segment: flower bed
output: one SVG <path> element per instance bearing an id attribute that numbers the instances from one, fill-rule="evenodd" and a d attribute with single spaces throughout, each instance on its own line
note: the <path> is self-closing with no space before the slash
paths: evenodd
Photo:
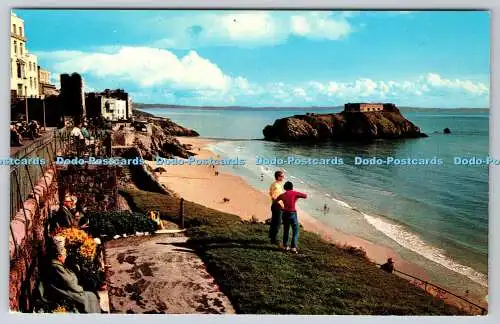
<path id="1" fill-rule="evenodd" d="M 105 282 L 104 271 L 101 267 L 99 258 L 100 246 L 98 246 L 92 237 L 82 230 L 75 228 L 58 229 L 53 235 L 65 236 L 65 246 L 67 251 L 66 266 L 76 273 L 80 283 L 84 290 L 97 291 Z"/>

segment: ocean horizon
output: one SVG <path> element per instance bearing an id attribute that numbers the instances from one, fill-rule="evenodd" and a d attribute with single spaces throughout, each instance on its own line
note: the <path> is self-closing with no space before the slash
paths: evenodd
<path id="1" fill-rule="evenodd" d="M 325 143 L 306 145 L 262 141 L 262 129 L 276 119 L 315 110 L 271 110 L 258 112 L 246 110 L 204 110 L 192 108 L 154 108 L 141 110 L 162 117 L 167 117 L 185 127 L 194 129 L 200 133 L 200 137 L 218 139 L 208 148 L 223 158 L 243 158 L 248 162 L 243 166 L 225 167 L 230 172 L 240 176 L 255 188 L 265 191 L 273 179 L 274 170 L 281 169 L 285 171 L 287 179 L 293 182 L 297 190 L 307 192 L 310 198 L 300 202 L 300 208 L 327 225 L 375 243 L 391 247 L 404 259 L 424 267 L 432 282 L 452 289 L 462 295 L 466 290 L 478 296 L 486 295 L 488 283 L 488 168 L 483 165 L 457 165 L 452 162 L 458 157 L 487 157 L 489 141 L 489 112 L 480 110 L 476 112 L 450 109 L 402 112 L 404 116 L 422 129 L 430 137 L 426 138 L 386 141 L 378 140 L 366 143 Z M 344 163 L 327 166 L 295 165 L 265 165 L 256 163 L 258 156 L 268 159 L 291 156 L 302 158 L 342 158 Z M 364 157 L 441 159 L 443 164 L 403 166 L 371 165 L 354 165 L 355 158 Z M 451 128 L 451 135 L 443 134 L 443 128 Z M 342 108 L 338 107 L 330 112 L 339 112 Z"/>

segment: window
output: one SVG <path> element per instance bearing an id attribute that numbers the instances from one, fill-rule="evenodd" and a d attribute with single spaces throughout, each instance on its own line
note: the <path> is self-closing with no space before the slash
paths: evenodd
<path id="1" fill-rule="evenodd" d="M 16 24 L 13 24 L 13 32 L 15 35 L 16 31 Z"/>
<path id="2" fill-rule="evenodd" d="M 18 91 L 17 91 L 19 96 L 22 96 L 23 94 L 23 89 L 22 84 L 18 84 Z"/>
<path id="3" fill-rule="evenodd" d="M 24 44 L 20 43 L 19 50 L 20 50 L 20 54 L 23 55 L 23 45 Z"/>
<path id="4" fill-rule="evenodd" d="M 30 88 L 34 87 L 33 86 L 33 80 L 31 76 L 30 78 Z"/>
<path id="5" fill-rule="evenodd" d="M 14 43 L 13 47 L 14 45 L 14 53 L 17 54 L 17 40 L 16 42 L 15 39 L 13 45 Z"/>
<path id="6" fill-rule="evenodd" d="M 19 32 L 20 36 L 23 36 L 23 33 L 21 25 L 19 28 Z"/>
<path id="7" fill-rule="evenodd" d="M 17 62 L 17 76 L 18 78 L 22 78 L 22 70 L 21 63 L 19 62 Z"/>

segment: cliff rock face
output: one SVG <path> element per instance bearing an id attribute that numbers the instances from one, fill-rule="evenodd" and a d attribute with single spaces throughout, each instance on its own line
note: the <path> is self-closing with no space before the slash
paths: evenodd
<path id="1" fill-rule="evenodd" d="M 179 136 L 187 136 L 192 137 L 199 136 L 199 134 L 194 130 L 186 128 L 177 124 L 171 120 L 167 118 L 149 118 L 149 122 L 153 123 L 153 124 L 158 126 L 161 127 L 166 135 Z"/>
<path id="2" fill-rule="evenodd" d="M 168 118 L 160 117 L 156 117 L 152 114 L 138 110 L 134 110 L 134 116 L 139 120 L 144 120 L 159 127 L 163 129 L 163 130 L 166 135 L 179 136 L 187 136 L 191 137 L 198 136 L 200 135 L 194 130 L 186 128 L 177 124 Z"/>
<path id="3" fill-rule="evenodd" d="M 150 136 L 136 133 L 134 143 L 140 151 L 144 159 L 149 160 L 154 160 L 157 155 L 164 158 L 172 158 L 176 157 L 187 158 L 196 154 L 189 151 L 192 148 L 188 145 L 181 144 L 173 135 L 166 134 L 162 128 L 156 125 L 152 125 L 152 135 Z"/>
<path id="4" fill-rule="evenodd" d="M 427 135 L 421 132 L 419 127 L 403 117 L 397 109 L 396 111 L 368 112 L 344 112 L 332 114 L 315 114 L 297 115 L 276 120 L 273 125 L 267 125 L 263 130 L 263 134 L 266 140 L 290 142 L 293 141 L 344 141 L 355 140 L 409 138 L 427 137 Z"/>

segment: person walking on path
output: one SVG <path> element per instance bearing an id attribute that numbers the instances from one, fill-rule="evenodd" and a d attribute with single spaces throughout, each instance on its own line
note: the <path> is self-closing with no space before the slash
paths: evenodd
<path id="1" fill-rule="evenodd" d="M 292 182 L 287 181 L 284 185 L 285 192 L 279 196 L 276 200 L 283 202 L 284 205 L 282 215 L 283 223 L 284 227 L 283 242 L 283 246 L 285 250 L 288 250 L 288 242 L 290 226 L 292 229 L 291 252 L 298 253 L 297 249 L 299 232 L 299 225 L 296 208 L 295 206 L 296 202 L 299 198 L 307 198 L 306 194 L 293 190 L 293 186 Z"/>
<path id="2" fill-rule="evenodd" d="M 281 171 L 276 171 L 274 175 L 275 181 L 271 184 L 269 189 L 269 193 L 271 200 L 271 222 L 269 232 L 269 237 L 272 244 L 278 244 L 277 238 L 281 224 L 281 216 L 283 205 L 283 203 L 275 200 L 284 192 L 282 185 L 284 178 L 284 173 Z"/>

